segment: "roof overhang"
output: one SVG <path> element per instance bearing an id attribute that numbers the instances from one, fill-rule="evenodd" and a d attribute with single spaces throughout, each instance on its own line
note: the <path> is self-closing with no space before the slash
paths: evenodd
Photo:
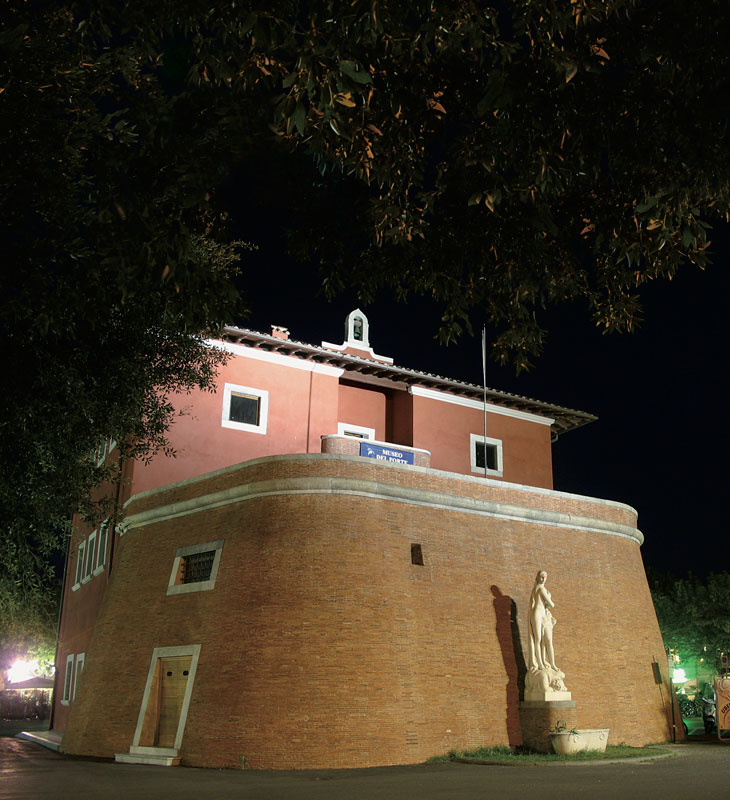
<path id="1" fill-rule="evenodd" d="M 403 388 L 417 386 L 440 391 L 483 402 L 485 390 L 482 386 L 381 362 L 288 339 L 283 339 L 254 331 L 226 325 L 222 338 L 233 343 L 332 366 L 342 369 L 354 379 L 360 376 L 370 382 L 380 381 L 400 384 Z M 555 434 L 565 433 L 597 420 L 595 415 L 487 387 L 486 392 L 487 403 L 554 419 L 552 428 Z"/>

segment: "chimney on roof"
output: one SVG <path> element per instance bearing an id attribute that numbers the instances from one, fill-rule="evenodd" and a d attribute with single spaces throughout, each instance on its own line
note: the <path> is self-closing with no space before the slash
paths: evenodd
<path id="1" fill-rule="evenodd" d="M 289 329 L 285 327 L 276 325 L 271 325 L 271 335 L 272 337 L 284 340 L 288 340 L 290 335 Z"/>

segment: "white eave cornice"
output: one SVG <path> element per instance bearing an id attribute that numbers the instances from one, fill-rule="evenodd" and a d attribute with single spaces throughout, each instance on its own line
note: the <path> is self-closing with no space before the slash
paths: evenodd
<path id="1" fill-rule="evenodd" d="M 250 348 L 258 349 L 331 367 L 385 381 L 419 387 L 482 403 L 484 390 L 482 386 L 377 361 L 371 359 L 308 344 L 289 339 L 283 339 L 247 329 L 225 326 L 222 338 L 227 341 Z M 553 420 L 552 427 L 555 433 L 561 434 L 596 420 L 596 416 L 589 413 L 556 405 L 515 394 L 487 388 L 486 392 L 488 406 L 498 406 Z"/>

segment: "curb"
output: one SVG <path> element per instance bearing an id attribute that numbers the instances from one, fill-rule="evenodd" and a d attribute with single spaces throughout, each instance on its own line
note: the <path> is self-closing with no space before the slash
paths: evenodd
<path id="1" fill-rule="evenodd" d="M 649 753 L 639 756 L 614 759 L 608 758 L 604 759 L 563 761 L 533 761 L 515 762 L 492 760 L 470 759 L 458 757 L 449 758 L 449 762 L 456 763 L 489 766 L 514 767 L 526 767 L 549 766 L 553 767 L 572 766 L 596 766 L 608 764 L 643 763 L 678 756 L 677 752 L 670 752 Z"/>

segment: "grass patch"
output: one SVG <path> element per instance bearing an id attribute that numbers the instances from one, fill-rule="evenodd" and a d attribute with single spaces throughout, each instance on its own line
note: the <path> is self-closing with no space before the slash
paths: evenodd
<path id="1" fill-rule="evenodd" d="M 621 744 L 607 747 L 605 752 L 593 751 L 583 751 L 570 755 L 545 754 L 532 752 L 523 748 L 512 748 L 505 746 L 483 747 L 465 751 L 453 750 L 446 754 L 429 758 L 426 763 L 435 763 L 451 761 L 460 761 L 491 764 L 536 764 L 557 762 L 595 761 L 600 760 L 645 757 L 649 755 L 658 755 L 671 752 L 665 749 L 657 748 L 633 747 Z"/>

